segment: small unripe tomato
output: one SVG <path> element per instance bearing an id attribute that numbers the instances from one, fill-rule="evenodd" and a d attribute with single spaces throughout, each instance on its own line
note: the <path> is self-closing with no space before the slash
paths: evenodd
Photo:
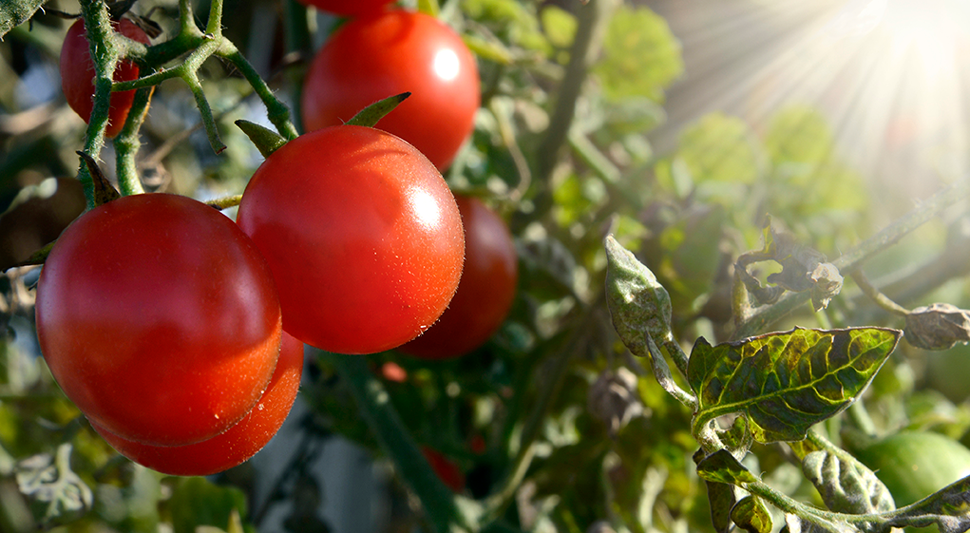
<path id="1" fill-rule="evenodd" d="M 202 442 L 185 446 L 154 446 L 130 441 L 117 436 L 92 423 L 92 427 L 116 450 L 136 463 L 169 475 L 200 476 L 215 474 L 236 466 L 248 460 L 259 451 L 276 435 L 290 411 L 298 392 L 303 363 L 303 344 L 284 332 L 278 363 L 266 390 L 254 408 L 239 422 L 223 433 Z"/>
<path id="2" fill-rule="evenodd" d="M 368 105 L 388 97 L 407 92 L 412 94 L 377 123 L 377 127 L 400 137 L 417 148 L 441 170 L 448 167 L 474 126 L 474 118 L 480 103 L 480 84 L 476 60 L 458 34 L 437 19 L 425 14 L 391 9 L 377 16 L 352 20 L 339 28 L 316 54 L 304 80 L 301 109 L 303 124 L 308 131 L 345 123 Z"/>
<path id="3" fill-rule="evenodd" d="M 89 121 L 93 108 L 95 68 L 91 56 L 83 19 L 78 19 L 69 29 L 63 43 L 60 58 L 60 70 L 62 87 L 67 103 L 85 122 Z M 122 129 L 133 102 L 135 90 L 112 93 L 110 100 L 109 122 L 104 135 L 109 138 L 115 137 Z M 146 33 L 134 23 L 126 19 L 113 23 L 115 30 L 128 38 L 146 44 L 150 42 Z M 113 76 L 115 82 L 129 81 L 137 79 L 139 75 L 139 67 L 131 61 L 124 60 L 119 62 Z"/>
<path id="4" fill-rule="evenodd" d="M 970 475 L 970 451 L 960 443 L 938 433 L 926 432 L 902 432 L 871 443 L 853 451 L 858 460 L 874 471 L 876 475 L 888 488 L 898 507 L 909 505 L 954 482 Z"/>
<path id="5" fill-rule="evenodd" d="M 347 125 L 321 129 L 296 138 L 272 153 L 255 172 L 244 192 L 237 215 L 238 225 L 249 235 L 272 268 L 279 292 L 285 330 L 305 343 L 331 352 L 361 354 L 388 350 L 410 340 L 437 320 L 455 293 L 462 270 L 464 243 L 460 214 L 454 198 L 440 173 L 417 149 L 394 135 L 374 128 Z"/>
<path id="6" fill-rule="evenodd" d="M 233 426 L 253 408 L 269 382 L 277 362 L 282 334 L 279 302 L 270 268 L 248 237 L 227 216 L 196 200 L 171 194 L 143 194 L 123 197 L 92 209 L 73 222 L 59 237 L 42 269 L 38 283 L 35 314 L 40 349 L 56 381 L 70 400 L 95 424 L 125 439 L 161 446 L 179 446 L 207 440 Z"/>
<path id="7" fill-rule="evenodd" d="M 458 195 L 456 199 L 461 214 L 465 237 L 465 262 L 458 288 L 448 307 L 437 322 L 420 336 L 398 349 L 404 353 L 427 359 L 446 359 L 461 356 L 480 346 L 499 329 L 512 306 L 517 284 L 517 253 L 512 237 L 504 221 L 477 198 Z"/>

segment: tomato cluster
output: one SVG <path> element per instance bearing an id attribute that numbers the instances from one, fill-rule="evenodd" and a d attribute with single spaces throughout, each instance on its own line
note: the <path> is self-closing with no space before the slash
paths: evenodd
<path id="1" fill-rule="evenodd" d="M 252 242 L 230 219 L 198 201 L 178 195 L 154 194 L 123 197 L 86 212 L 62 233 L 46 261 L 37 288 L 36 315 L 38 337 L 45 359 L 59 385 L 97 429 L 145 446 L 181 447 L 208 441 L 235 427 L 260 403 L 278 365 L 282 334 L 279 302 L 271 272 Z"/>
<path id="2" fill-rule="evenodd" d="M 262 448 L 277 432 L 295 400 L 301 374 L 303 343 L 341 354 L 364 354 L 399 348 L 424 358 L 460 356 L 483 343 L 500 325 L 508 311 L 516 283 L 515 249 L 503 221 L 477 199 L 453 196 L 439 170 L 448 165 L 471 130 L 480 85 L 473 57 L 452 31 L 428 15 L 383 9 L 387 1 L 363 2 L 342 14 L 362 16 L 341 28 L 317 58 L 307 80 L 304 118 L 313 130 L 272 151 L 251 178 L 241 199 L 236 222 L 197 200 L 170 194 L 140 194 L 109 201 L 83 214 L 62 233 L 46 261 L 37 289 L 36 322 L 41 348 L 54 377 L 105 440 L 126 457 L 161 472 L 178 475 L 208 475 L 242 463 Z M 65 95 L 73 108 L 87 120 L 91 111 L 93 69 L 81 20 L 69 32 L 61 56 Z M 335 125 L 374 101 L 406 90 L 415 95 L 380 124 L 401 134 L 363 126 Z M 114 93 L 107 135 L 118 134 L 131 104 L 131 93 Z M 130 21 L 116 23 L 116 31 L 147 44 L 148 38 Z M 136 79 L 138 67 L 122 61 L 114 80 Z"/>

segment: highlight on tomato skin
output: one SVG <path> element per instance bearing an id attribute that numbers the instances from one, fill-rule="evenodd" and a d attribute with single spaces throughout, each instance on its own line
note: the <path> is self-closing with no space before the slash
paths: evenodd
<path id="1" fill-rule="evenodd" d="M 273 271 L 279 293 L 285 330 L 307 344 L 335 353 L 364 354 L 392 349 L 412 339 L 438 319 L 458 287 L 464 256 L 464 238 L 458 205 L 440 173 L 423 154 L 402 139 L 378 129 L 356 126 L 333 126 L 302 135 L 273 152 L 256 171 L 243 194 L 236 221 L 260 250 Z"/>
<path id="2" fill-rule="evenodd" d="M 455 358 L 471 352 L 486 342 L 500 327 L 510 311 L 516 292 L 518 277 L 518 260 L 515 245 L 510 232 L 504 221 L 478 198 L 458 195 L 456 199 L 462 219 L 465 236 L 465 262 L 458 288 L 448 307 L 436 323 L 417 338 L 399 347 L 399 351 L 418 358 L 434 360 Z"/>
<path id="3" fill-rule="evenodd" d="M 46 261 L 38 282 L 35 315 L 40 349 L 59 387 L 91 421 L 126 439 L 161 446 L 185 445 L 213 438 L 241 420 L 256 404 L 271 378 L 279 356 L 282 322 L 278 296 L 269 266 L 251 241 L 230 218 L 200 202 L 184 196 L 156 193 L 121 197 L 84 213 L 61 234 Z"/>
<path id="4" fill-rule="evenodd" d="M 410 92 L 410 96 L 377 123 L 377 127 L 398 136 L 415 146 L 441 171 L 449 167 L 457 153 L 474 128 L 475 116 L 480 105 L 480 81 L 476 59 L 456 32 L 429 14 L 393 9 L 376 16 L 351 20 L 339 28 L 317 52 L 304 79 L 301 100 L 301 115 L 307 131 L 345 123 L 366 106 L 393 95 Z"/>
<path id="5" fill-rule="evenodd" d="M 67 103 L 85 122 L 89 122 L 93 107 L 95 68 L 90 53 L 90 48 L 83 19 L 78 18 L 69 29 L 62 46 L 59 65 L 62 87 Z M 106 138 L 113 138 L 121 131 L 133 102 L 135 90 L 112 93 L 110 98 L 109 121 L 105 131 Z M 126 37 L 144 44 L 151 44 L 148 35 L 139 27 L 127 18 L 113 23 L 115 30 Z M 121 60 L 117 66 L 113 76 L 115 82 L 136 80 L 139 75 L 139 67 L 131 61 Z"/>
<path id="6" fill-rule="evenodd" d="M 92 423 L 92 427 L 118 452 L 141 465 L 169 475 L 200 476 L 215 474 L 236 466 L 248 460 L 263 448 L 276 435 L 290 411 L 298 392 L 303 366 L 303 344 L 284 332 L 278 363 L 271 380 L 256 406 L 239 422 L 220 435 L 205 441 L 185 446 L 168 447 L 147 445 L 123 439 Z"/>

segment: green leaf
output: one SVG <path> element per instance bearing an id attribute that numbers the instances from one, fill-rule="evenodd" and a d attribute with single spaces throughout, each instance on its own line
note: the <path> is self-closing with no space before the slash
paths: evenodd
<path id="1" fill-rule="evenodd" d="M 245 515 L 246 495 L 238 488 L 218 486 L 201 477 L 185 477 L 179 479 L 169 503 L 174 533 L 194 533 L 199 526 L 213 526 L 224 529 L 229 527 L 234 513 Z"/>
<path id="2" fill-rule="evenodd" d="M 234 122 L 249 138 L 265 158 L 272 154 L 286 143 L 286 139 L 276 132 L 258 124 L 241 119 Z"/>
<path id="3" fill-rule="evenodd" d="M 897 344 L 900 334 L 898 330 L 870 327 L 835 330 L 811 330 L 800 328 L 712 346 L 703 338 L 698 339 L 690 355 L 687 376 L 688 382 L 698 397 L 698 410 L 695 414 L 695 427 L 728 413 L 741 413 L 747 416 L 754 439 L 762 443 L 802 440 L 811 426 L 842 411 L 865 389 Z"/>
<path id="4" fill-rule="evenodd" d="M 0 3 L 0 40 L 13 28 L 27 21 L 43 4 L 47 0 L 6 0 Z"/>
<path id="5" fill-rule="evenodd" d="M 731 511 L 737 502 L 737 494 L 733 484 L 716 481 L 705 480 L 711 514 L 712 526 L 717 533 L 727 533 L 732 529 Z M 734 476 L 723 476 L 717 472 L 719 466 L 715 464 L 719 459 L 715 459 L 704 466 L 705 472 L 717 477 L 736 477 Z M 693 460 L 698 466 L 698 471 L 700 474 L 700 464 L 708 459 L 701 448 L 693 456 Z M 728 453 L 729 459 L 722 460 L 738 462 Z M 727 467 L 732 468 L 736 465 L 732 464 Z"/>
<path id="6" fill-rule="evenodd" d="M 396 107 L 411 95 L 409 91 L 400 94 L 388 97 L 374 103 L 368 106 L 353 116 L 346 124 L 360 126 L 375 127 L 379 121 L 389 113 L 393 111 Z"/>
<path id="7" fill-rule="evenodd" d="M 613 324 L 621 339 L 633 354 L 642 357 L 649 357 L 647 336 L 651 337 L 658 346 L 671 339 L 671 305 L 668 293 L 658 282 L 654 274 L 635 257 L 633 253 L 623 247 L 611 235 L 606 238 L 606 246 L 608 262 L 606 282 L 607 302 L 611 315 Z"/>
<path id="8" fill-rule="evenodd" d="M 90 508 L 93 503 L 93 495 L 89 487 L 70 467 L 70 458 L 73 448 L 69 442 L 59 446 L 54 457 L 49 454 L 40 454 L 21 461 L 16 468 L 16 478 L 20 491 L 34 500 L 46 505 L 42 518 L 43 522 L 49 522 L 67 513 L 81 512 Z"/>
<path id="9" fill-rule="evenodd" d="M 923 527 L 936 524 L 941 533 L 961 533 L 970 530 L 970 475 L 913 504 L 900 509 L 889 521 L 889 525 L 896 527 Z"/>
<path id="10" fill-rule="evenodd" d="M 758 478 L 739 462 L 729 451 L 722 449 L 711 454 L 698 462 L 697 471 L 698 476 L 706 481 L 742 486 L 747 483 L 757 482 Z"/>
<path id="11" fill-rule="evenodd" d="M 663 89 L 680 76 L 684 69 L 680 45 L 673 35 L 665 19 L 647 8 L 622 5 L 617 9 L 609 23 L 603 42 L 603 59 L 593 67 L 593 73 L 599 77 L 604 94 L 608 99 L 616 101 L 629 97 L 646 97 L 658 102 L 664 99 Z"/>
<path id="12" fill-rule="evenodd" d="M 773 527 L 771 516 L 769 511 L 761 499 L 751 496 L 747 496 L 738 502 L 731 511 L 731 519 L 738 527 L 750 533 L 770 533 Z"/>
<path id="13" fill-rule="evenodd" d="M 833 454 L 826 450 L 809 452 L 802 461 L 802 469 L 807 479 L 815 485 L 827 507 L 833 511 L 854 514 L 863 514 L 887 512 L 895 509 L 895 501 L 887 488 L 870 469 L 847 454 Z"/>
<path id="14" fill-rule="evenodd" d="M 707 186 L 705 196 L 719 198 L 729 199 L 736 195 L 739 184 L 752 184 L 761 173 L 765 164 L 762 146 L 745 122 L 738 118 L 725 115 L 721 113 L 711 113 L 700 119 L 697 123 L 686 129 L 680 137 L 680 146 L 677 154 L 687 165 L 696 184 Z"/>

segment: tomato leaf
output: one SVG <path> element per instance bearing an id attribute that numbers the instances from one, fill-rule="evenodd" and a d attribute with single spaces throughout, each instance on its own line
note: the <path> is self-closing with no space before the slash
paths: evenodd
<path id="1" fill-rule="evenodd" d="M 383 99 L 368 106 L 352 117 L 346 124 L 362 126 L 373 127 L 385 116 L 392 111 L 401 103 L 411 95 L 410 91 Z"/>
<path id="2" fill-rule="evenodd" d="M 844 410 L 865 389 L 895 347 L 900 337 L 900 330 L 870 327 L 835 330 L 813 330 L 797 328 L 787 332 L 773 333 L 712 346 L 702 337 L 695 343 L 689 359 L 687 380 L 698 397 L 698 410 L 694 416 L 698 423 L 731 413 L 742 413 L 748 418 L 753 437 L 760 443 L 802 440 L 811 426 Z"/>
<path id="3" fill-rule="evenodd" d="M 20 491 L 37 502 L 47 504 L 42 518 L 45 523 L 55 519 L 67 513 L 78 512 L 90 509 L 93 504 L 93 493 L 87 485 L 70 467 L 70 458 L 73 448 L 69 442 L 59 446 L 54 457 L 49 454 L 35 455 L 20 462 L 16 469 L 16 478 Z"/>
<path id="4" fill-rule="evenodd" d="M 808 453 L 802 461 L 802 469 L 807 479 L 815 485 L 827 507 L 832 511 L 854 514 L 865 514 L 891 511 L 895 509 L 895 501 L 887 488 L 870 469 L 847 454 L 833 454 L 826 450 L 819 450 Z"/>
<path id="5" fill-rule="evenodd" d="M 693 456 L 700 477 L 705 480 L 711 512 L 712 525 L 717 533 L 727 533 L 732 529 L 731 511 L 737 502 L 737 495 L 733 481 L 738 480 L 739 476 L 743 476 L 744 468 L 729 452 L 721 456 L 722 451 L 705 457 L 703 450 L 698 450 Z M 711 479 L 704 477 L 709 475 Z"/>
<path id="6" fill-rule="evenodd" d="M 613 324 L 621 339 L 634 355 L 642 357 L 649 357 L 647 335 L 659 346 L 672 338 L 670 325 L 672 309 L 669 295 L 650 269 L 641 263 L 632 253 L 617 242 L 613 237 L 609 236 L 606 240 L 606 246 L 608 262 L 606 283 L 607 301 Z"/>
<path id="7" fill-rule="evenodd" d="M 731 510 L 731 519 L 738 527 L 750 533 L 771 533 L 773 524 L 769 511 L 761 499 L 751 496 L 747 496 L 739 501 Z"/>
<path id="8" fill-rule="evenodd" d="M 169 505 L 171 511 L 174 533 L 193 533 L 201 526 L 214 526 L 220 528 L 230 527 L 235 515 L 246 516 L 246 499 L 244 494 L 239 488 L 218 486 L 202 477 L 181 477 L 175 486 Z"/>
<path id="9" fill-rule="evenodd" d="M 46 0 L 6 0 L 0 4 L 0 40 L 12 29 L 26 21 L 43 5 Z"/>
<path id="10" fill-rule="evenodd" d="M 970 475 L 915 503 L 899 509 L 889 521 L 888 525 L 895 527 L 923 527 L 936 524 L 941 533 L 961 533 L 970 529 Z"/>
<path id="11" fill-rule="evenodd" d="M 246 120 L 238 120 L 234 122 L 250 139 L 264 157 L 266 158 L 286 143 L 286 139 L 277 133 L 265 127 Z"/>
<path id="12" fill-rule="evenodd" d="M 700 478 L 709 481 L 741 486 L 745 484 L 755 482 L 759 479 L 745 467 L 727 450 L 721 449 L 700 460 L 697 465 L 697 473 Z"/>

